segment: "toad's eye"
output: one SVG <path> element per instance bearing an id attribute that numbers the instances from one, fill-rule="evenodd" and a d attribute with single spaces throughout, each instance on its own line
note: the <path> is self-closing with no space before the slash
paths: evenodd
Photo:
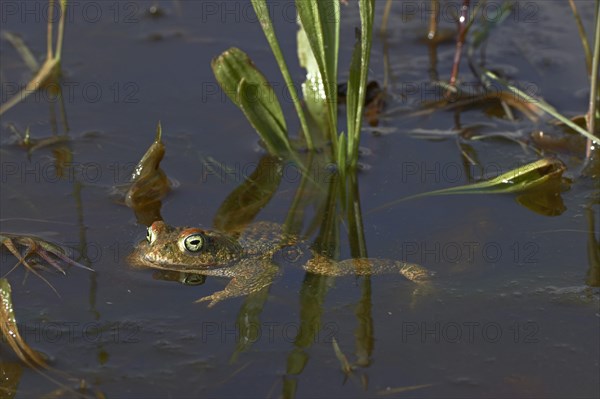
<path id="1" fill-rule="evenodd" d="M 149 244 L 152 244 L 156 239 L 156 234 L 154 230 L 153 231 L 152 226 L 151 226 L 147 228 L 146 240 L 147 240 Z"/>
<path id="2" fill-rule="evenodd" d="M 195 233 L 185 237 L 183 241 L 185 249 L 191 252 L 197 252 L 201 250 L 204 244 L 204 240 L 205 240 L 203 235 L 199 233 Z"/>

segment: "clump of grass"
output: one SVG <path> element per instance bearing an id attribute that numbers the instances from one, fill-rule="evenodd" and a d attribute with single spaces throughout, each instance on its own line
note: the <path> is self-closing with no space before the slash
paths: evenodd
<path id="1" fill-rule="evenodd" d="M 303 86 L 305 109 L 291 80 L 290 74 L 283 56 L 264 0 L 252 0 L 253 6 L 291 96 L 308 150 L 313 151 L 320 134 L 324 134 L 331 144 L 331 159 L 337 163 L 338 169 L 342 175 L 348 167 L 355 168 L 358 157 L 358 150 L 366 90 L 372 38 L 374 7 L 374 0 L 359 0 L 361 27 L 352 56 L 346 101 L 347 109 L 347 132 L 338 132 L 338 109 L 337 87 L 339 47 L 340 7 L 338 0 L 309 1 L 297 0 L 296 6 L 300 28 L 298 43 L 301 62 L 307 69 L 307 80 Z M 263 141 L 272 155 L 284 158 L 294 151 L 290 142 L 287 126 L 277 97 L 264 76 L 243 51 L 232 47 L 213 60 L 212 67 L 218 82 L 231 99 L 244 113 Z M 326 132 L 317 132 L 309 127 L 306 109 L 315 124 Z M 248 100 L 252 93 L 258 93 L 252 102 Z"/>
<path id="2" fill-rule="evenodd" d="M 60 66 L 64 34 L 64 28 L 67 9 L 67 0 L 59 0 L 60 13 L 60 17 L 57 30 L 56 52 L 53 47 L 54 21 L 52 17 L 54 14 L 55 0 L 49 0 L 48 15 L 47 40 L 47 52 L 45 61 L 34 76 L 20 91 L 0 106 L 0 116 L 26 98 L 35 91 L 45 88 L 48 84 L 57 82 L 60 75 Z M 31 53 L 21 41 L 17 40 L 12 40 L 28 65 L 33 68 L 37 67 L 37 63 Z"/>

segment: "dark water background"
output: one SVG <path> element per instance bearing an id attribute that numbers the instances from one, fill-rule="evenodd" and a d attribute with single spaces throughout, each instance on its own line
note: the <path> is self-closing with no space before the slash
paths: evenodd
<path id="1" fill-rule="evenodd" d="M 244 298 L 231 299 L 210 309 L 193 301 L 224 287 L 225 281 L 209 277 L 203 286 L 191 287 L 152 278 L 154 272 L 129 268 L 124 257 L 145 233 L 130 209 L 112 202 L 108 188 L 126 181 L 134 164 L 152 141 L 157 121 L 161 119 L 167 153 L 161 167 L 180 185 L 163 201 L 162 216 L 171 225 L 210 225 L 220 204 L 255 166 L 262 154 L 254 132 L 241 113 L 219 89 L 210 69 L 210 60 L 232 45 L 244 49 L 272 82 L 278 95 L 284 93 L 281 77 L 249 2 L 73 2 L 66 29 L 63 61 L 65 99 L 73 164 L 72 174 L 60 180 L 53 175 L 57 147 L 39 149 L 30 155 L 15 145 L 8 124 L 22 131 L 29 127 L 33 138 L 52 134 L 51 107 L 44 93 L 32 96 L 2 116 L 2 184 L 0 208 L 3 231 L 37 234 L 84 250 L 96 274 L 71 269 L 67 277 L 49 276 L 61 297 L 31 275 L 22 285 L 23 270 L 10 275 L 17 316 L 29 344 L 51 356 L 53 367 L 83 380 L 109 397 L 273 397 L 294 391 L 298 396 L 375 397 L 389 388 L 432 384 L 401 395 L 421 397 L 595 397 L 599 395 L 598 291 L 587 286 L 590 219 L 598 221 L 598 205 L 588 214 L 593 185 L 582 180 L 562 195 L 566 210 L 557 217 L 542 216 L 518 204 L 513 195 L 432 197 L 408 202 L 369 214 L 369 210 L 406 195 L 468 183 L 455 137 L 432 141 L 413 137 L 414 129 L 452 129 L 457 114 L 441 110 L 425 116 L 408 118 L 392 112 L 382 119 L 378 133 L 364 132 L 361 162 L 369 167 L 358 175 L 368 252 L 372 256 L 417 262 L 439 272 L 434 292 L 420 294 L 399 277 L 372 276 L 369 313 L 358 307 L 366 285 L 354 277 L 329 279 L 324 303 L 301 302 L 299 291 L 311 289 L 311 278 L 292 266 L 272 285 L 258 322 L 256 341 L 240 350 L 236 325 Z M 520 2 L 517 12 L 491 33 L 487 48 L 487 65 L 522 83 L 567 115 L 582 114 L 587 108 L 588 84 L 581 45 L 568 3 Z M 394 2 L 387 41 L 392 76 L 388 109 L 417 110 L 428 94 L 430 54 L 422 40 L 427 24 L 426 2 Z M 4 2 L 2 6 L 2 30 L 19 34 L 40 59 L 45 54 L 46 2 Z M 476 179 L 535 160 L 536 154 L 508 141 L 486 140 L 473 144 L 485 171 L 471 170 Z M 296 60 L 294 8 L 290 3 L 272 2 L 273 16 L 281 45 L 296 83 L 304 79 Z M 2 101 L 31 75 L 13 47 L 1 40 Z M 511 123 L 475 109 L 460 113 L 461 124 L 485 124 L 488 132 L 518 132 L 525 137 L 537 127 L 525 118 Z M 298 182 L 292 173 L 257 219 L 283 222 Z M 341 76 L 347 71 L 358 16 L 355 3 L 342 9 Z M 23 369 L 16 398 L 38 397 L 56 387 L 35 372 Z M 332 336 L 352 363 L 361 349 L 370 353 L 367 366 L 360 367 L 346 380 L 332 347 Z M 451 41 L 437 47 L 437 71 L 447 80 L 455 47 Z M 374 38 L 370 78 L 383 80 L 383 38 Z M 297 338 L 302 319 L 320 320 L 320 328 L 306 340 Z M 593 1 L 578 2 L 586 27 L 592 31 Z M 224 176 L 209 173 L 205 161 L 214 160 L 235 171 Z M 448 1 L 442 10 L 442 28 L 454 29 L 450 11 L 459 4 Z M 291 101 L 281 100 L 291 132 L 298 129 Z M 5 346 L 0 346 L 3 364 L 17 361 Z M 152 18 L 147 9 L 156 3 L 165 15 Z M 460 74 L 465 81 L 475 80 L 464 64 Z M 14 259 L 3 254 L 2 275 Z M 376 24 L 380 21 L 384 2 L 377 2 Z M 576 156 L 562 156 L 567 164 L 577 164 Z M 342 239 L 342 258 L 350 254 Z M 359 333 L 367 324 L 372 331 Z"/>

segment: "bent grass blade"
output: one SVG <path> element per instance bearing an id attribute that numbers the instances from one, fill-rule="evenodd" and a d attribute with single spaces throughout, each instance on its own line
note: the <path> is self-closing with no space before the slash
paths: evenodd
<path id="1" fill-rule="evenodd" d="M 600 145 L 600 138 L 594 136 L 590 133 L 573 122 L 568 118 L 559 113 L 554 107 L 547 103 L 542 99 L 538 98 L 534 98 L 528 95 L 514 86 L 504 81 L 491 71 L 486 70 L 484 75 L 506 86 L 510 92 L 527 102 L 533 103 L 545 112 L 552 116 L 582 135 L 599 145 Z"/>
<path id="2" fill-rule="evenodd" d="M 274 155 L 281 156 L 292 151 L 287 135 L 287 128 L 278 102 L 276 107 L 272 107 L 272 101 L 253 100 L 253 94 L 260 91 L 261 87 L 256 84 L 250 83 L 243 77 L 239 83 L 237 92 L 240 102 L 239 106 L 250 123 L 259 134 L 267 146 L 270 154 Z"/>
<path id="3" fill-rule="evenodd" d="M 556 181 L 561 178 L 566 168 L 563 162 L 557 159 L 544 158 L 514 169 L 495 178 L 485 181 L 473 184 L 447 188 L 414 195 L 390 202 L 376 208 L 367 213 L 376 212 L 408 200 L 425 197 L 443 195 L 476 194 L 502 194 L 523 192 L 539 188 L 544 185 Z"/>
<path id="4" fill-rule="evenodd" d="M 24 340 L 21 336 L 18 329 L 14 312 L 11 294 L 11 287 L 7 279 L 0 278 L 0 330 L 6 341 L 11 348 L 20 359 L 31 368 L 47 368 L 48 366 L 42 356 L 32 349 Z"/>
<path id="5" fill-rule="evenodd" d="M 276 60 L 290 94 L 297 114 L 299 118 L 303 133 L 309 150 L 314 149 L 311 133 L 308 128 L 308 126 L 301 102 L 295 88 L 280 47 L 269 14 L 267 5 L 265 0 L 252 0 L 252 4 L 255 12 L 260 22 L 266 38 L 269 43 L 274 56 Z"/>
<path id="6" fill-rule="evenodd" d="M 248 55 L 238 48 L 232 47 L 214 59 L 211 64 L 215 76 L 220 86 L 230 99 L 240 108 L 266 145 L 271 155 L 282 156 L 287 151 L 291 151 L 291 147 L 288 139 L 287 128 L 280 104 L 273 89 L 264 76 L 256 67 Z"/>
<path id="7" fill-rule="evenodd" d="M 60 15 L 55 53 L 52 45 L 53 26 L 54 18 L 48 18 L 47 37 L 47 54 L 46 59 L 42 66 L 33 78 L 27 84 L 24 88 L 4 103 L 0 105 L 0 116 L 16 105 L 34 92 L 43 88 L 50 82 L 57 82 L 61 71 L 60 66 L 64 34 L 65 17 L 67 13 L 67 0 L 59 0 Z M 25 55 L 24 60 L 30 65 L 34 65 L 31 61 L 30 52 L 26 52 L 20 51 L 22 55 Z M 54 5 L 54 0 L 49 0 L 48 15 L 53 15 Z"/>

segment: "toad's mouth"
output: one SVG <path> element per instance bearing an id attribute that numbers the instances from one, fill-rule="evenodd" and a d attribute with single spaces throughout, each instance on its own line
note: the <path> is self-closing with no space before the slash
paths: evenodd
<path id="1" fill-rule="evenodd" d="M 185 272 L 191 272 L 201 270 L 207 270 L 223 268 L 229 265 L 207 259 L 201 262 L 200 262 L 198 258 L 192 257 L 189 259 L 173 260 L 175 259 L 166 258 L 160 254 L 149 252 L 149 245 L 145 242 L 141 242 L 132 252 L 127 259 L 128 263 L 134 266 L 147 267 L 166 270 Z"/>

